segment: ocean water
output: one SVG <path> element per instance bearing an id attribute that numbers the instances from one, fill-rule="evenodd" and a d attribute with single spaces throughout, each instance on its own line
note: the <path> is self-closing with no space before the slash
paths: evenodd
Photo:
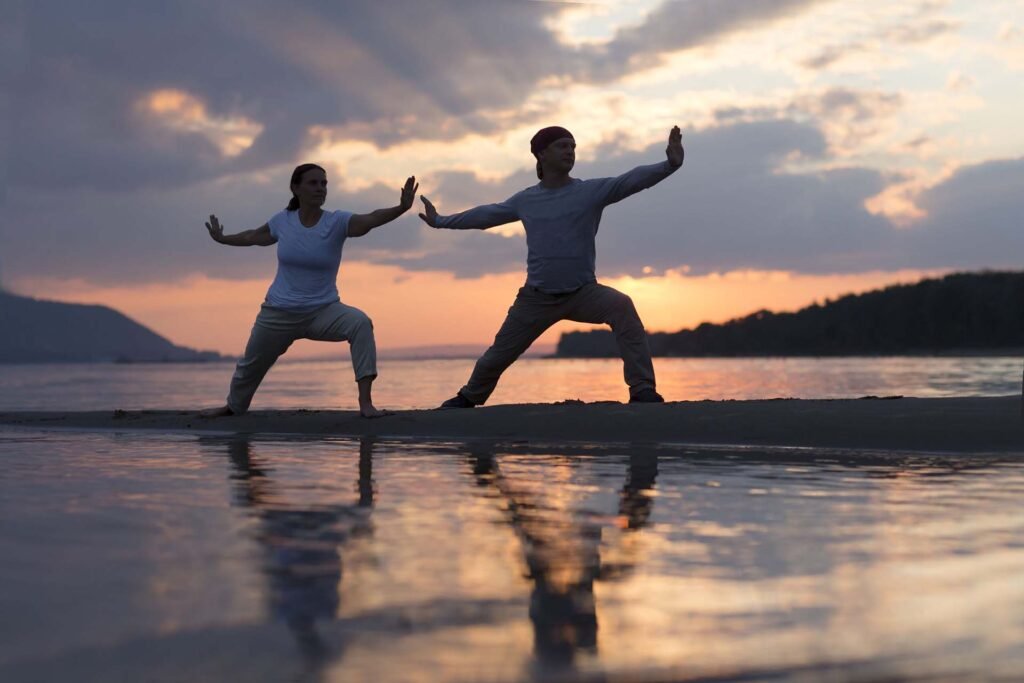
<path id="1" fill-rule="evenodd" d="M 1024 457 L 794 449 L 581 446 L 107 432 L 0 428 L 0 681 L 352 681 L 1005 680 L 1024 679 Z M 1020 358 L 658 359 L 659 388 L 670 400 L 714 398 L 1001 395 L 1020 392 Z M 167 409 L 218 404 L 233 366 L 218 364 L 0 366 L 0 410 Z M 618 361 L 523 359 L 504 376 L 492 403 L 626 399 Z M 268 375 L 253 408 L 354 408 L 354 389 L 348 362 L 282 362 Z M 472 368 L 471 360 L 383 361 L 375 393 L 378 406 L 430 408 L 454 393 Z"/>
<path id="2" fill-rule="evenodd" d="M 0 681 L 275 681 L 848 680 L 1019 680 L 1024 673 L 1024 462 L 1019 458 L 783 449 L 650 448 L 642 450 L 330 439 L 295 439 L 6 429 L 0 440 Z"/>
<path id="3" fill-rule="evenodd" d="M 786 397 L 809 398 L 848 398 L 869 395 L 899 395 L 923 397 L 1008 395 L 1021 392 L 1022 359 L 1018 357 L 859 357 L 855 358 L 655 359 L 659 390 L 670 400 L 735 399 Z M 198 364 L 132 364 L 0 365 L 0 410 L 185 409 L 223 404 L 233 367 L 227 363 Z M 588 401 L 628 399 L 619 360 L 579 360 L 524 358 L 507 370 L 489 404 L 551 402 L 574 398 Z M 356 396 L 350 362 L 346 361 L 291 362 L 284 359 L 271 370 L 254 399 L 253 408 L 356 409 Z M 432 408 L 456 393 L 472 371 L 474 359 L 441 360 L 381 360 L 374 394 L 377 405 L 395 409 Z"/>

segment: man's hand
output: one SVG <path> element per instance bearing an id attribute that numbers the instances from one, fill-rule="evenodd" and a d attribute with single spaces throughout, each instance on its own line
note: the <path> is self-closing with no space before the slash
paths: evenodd
<path id="1" fill-rule="evenodd" d="M 670 132 L 666 152 L 667 159 L 672 166 L 677 167 L 682 166 L 684 159 L 684 151 L 681 139 L 681 132 L 678 126 L 674 126 Z"/>
<path id="2" fill-rule="evenodd" d="M 424 205 L 424 212 L 417 215 L 431 227 L 437 227 L 436 223 L 438 214 L 433 204 L 426 197 L 421 195 L 420 197 Z"/>
<path id="3" fill-rule="evenodd" d="M 413 204 L 418 187 L 415 176 L 410 176 L 401 191 L 400 205 L 403 213 L 409 209 Z"/>
<path id="4" fill-rule="evenodd" d="M 219 222 L 216 216 L 211 214 L 209 218 L 209 222 L 206 222 L 205 225 L 212 239 L 219 243 L 223 243 L 224 236 L 223 233 L 223 227 Z"/>

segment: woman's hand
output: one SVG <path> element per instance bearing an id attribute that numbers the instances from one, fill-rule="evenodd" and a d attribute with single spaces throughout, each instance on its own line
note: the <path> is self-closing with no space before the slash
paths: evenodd
<path id="1" fill-rule="evenodd" d="M 418 187 L 415 176 L 410 176 L 401 191 L 400 205 L 403 212 L 407 211 L 413 204 Z"/>
<path id="2" fill-rule="evenodd" d="M 209 222 L 206 222 L 205 225 L 212 239 L 219 243 L 224 243 L 223 227 L 219 222 L 216 216 L 211 214 L 209 218 Z"/>
<path id="3" fill-rule="evenodd" d="M 674 126 L 671 131 L 669 136 L 668 145 L 666 149 L 666 155 L 669 162 L 672 166 L 677 167 L 682 166 L 684 159 L 684 151 L 681 140 L 681 132 L 678 126 Z"/>
<path id="4" fill-rule="evenodd" d="M 278 240 L 272 235 L 269 225 L 265 224 L 258 228 L 244 231 L 231 235 L 224 235 L 224 227 L 219 222 L 216 216 L 211 214 L 210 219 L 205 225 L 212 239 L 221 244 L 232 246 L 269 246 L 275 244 Z"/>

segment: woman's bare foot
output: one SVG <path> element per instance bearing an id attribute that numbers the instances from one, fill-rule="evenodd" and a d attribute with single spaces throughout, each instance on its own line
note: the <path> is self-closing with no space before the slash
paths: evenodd
<path id="1" fill-rule="evenodd" d="M 360 415 L 364 418 L 371 419 L 389 416 L 394 414 L 392 411 L 377 409 L 370 403 L 365 404 L 360 401 Z"/>
<path id="2" fill-rule="evenodd" d="M 199 416 L 205 418 L 214 418 L 234 415 L 233 411 L 226 405 L 216 408 L 206 409 L 199 411 Z"/>
<path id="3" fill-rule="evenodd" d="M 358 402 L 360 414 L 363 418 L 373 419 L 387 416 L 395 414 L 393 412 L 385 410 L 379 410 L 373 406 L 371 388 L 376 375 L 370 375 L 357 380 L 358 390 Z"/>

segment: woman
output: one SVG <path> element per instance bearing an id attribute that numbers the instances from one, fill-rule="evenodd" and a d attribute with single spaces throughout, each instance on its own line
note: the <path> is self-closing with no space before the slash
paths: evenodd
<path id="1" fill-rule="evenodd" d="M 342 211 L 326 212 L 322 209 L 327 193 L 326 171 L 316 164 L 302 164 L 293 171 L 290 183 L 292 198 L 286 209 L 275 215 L 261 227 L 226 236 L 216 216 L 212 215 L 206 226 L 211 237 L 218 243 L 234 246 L 269 246 L 277 243 L 278 269 L 254 325 L 243 357 L 238 363 L 232 379 L 226 405 L 201 412 L 205 418 L 245 414 L 260 382 L 279 356 L 297 339 L 349 342 L 358 390 L 359 411 L 363 417 L 374 418 L 391 413 L 374 408 L 370 388 L 377 375 L 375 342 L 371 320 L 361 311 L 340 302 L 336 282 L 344 242 L 349 237 L 358 237 L 397 218 L 411 207 L 418 187 L 413 176 L 402 187 L 400 205 L 363 214 Z"/>

